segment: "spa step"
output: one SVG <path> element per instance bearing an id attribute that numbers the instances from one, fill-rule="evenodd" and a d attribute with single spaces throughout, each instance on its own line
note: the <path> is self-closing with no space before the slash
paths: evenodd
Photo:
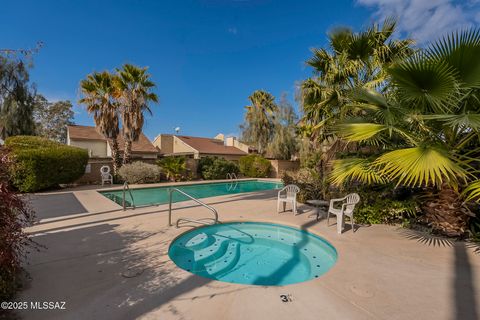
<path id="1" fill-rule="evenodd" d="M 227 249 L 223 255 L 217 259 L 211 262 L 205 263 L 205 271 L 209 274 L 215 276 L 219 276 L 219 275 L 228 271 L 235 266 L 239 258 L 239 250 L 240 246 L 238 242 L 229 242 Z"/>
<path id="2" fill-rule="evenodd" d="M 184 244 L 182 244 L 186 249 L 193 250 L 197 250 L 202 249 L 209 246 L 214 240 L 212 237 L 204 233 L 201 233 L 190 239 Z"/>
<path id="3" fill-rule="evenodd" d="M 214 260 L 224 255 L 227 249 L 228 241 L 223 238 L 216 238 L 214 242 L 210 245 L 200 250 L 196 250 L 194 253 L 195 268 L 197 269 L 201 268 L 204 264 Z"/>

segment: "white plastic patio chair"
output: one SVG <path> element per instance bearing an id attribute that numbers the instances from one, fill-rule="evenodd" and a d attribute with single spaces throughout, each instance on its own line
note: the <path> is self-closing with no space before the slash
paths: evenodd
<path id="1" fill-rule="evenodd" d="M 329 224 L 330 213 L 337 217 L 337 232 L 342 234 L 343 226 L 344 216 L 348 216 L 350 219 L 352 227 L 352 231 L 354 232 L 354 221 L 353 214 L 355 206 L 360 200 L 360 196 L 356 193 L 352 193 L 342 198 L 336 199 L 330 199 L 330 205 L 328 210 L 327 219 L 327 226 L 331 226 Z M 334 202 L 343 202 L 341 208 L 334 208 Z"/>
<path id="2" fill-rule="evenodd" d="M 286 204 L 290 202 L 292 206 L 292 210 L 295 216 L 297 213 L 297 209 L 296 196 L 300 189 L 298 186 L 291 184 L 286 186 L 278 192 L 277 207 L 277 213 L 281 212 L 280 211 L 280 205 L 282 202 L 283 206 L 283 211 L 287 210 L 286 209 Z"/>
<path id="3" fill-rule="evenodd" d="M 103 186 L 105 182 L 110 182 L 110 184 L 113 184 L 113 177 L 110 173 L 110 167 L 106 165 L 105 165 L 100 168 L 100 169 L 102 185 Z"/>

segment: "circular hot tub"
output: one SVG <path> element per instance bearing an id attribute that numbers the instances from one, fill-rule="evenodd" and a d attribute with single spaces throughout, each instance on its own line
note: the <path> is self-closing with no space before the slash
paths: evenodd
<path id="1" fill-rule="evenodd" d="M 329 242 L 318 236 L 303 230 L 277 224 L 254 222 L 239 222 L 219 224 L 198 228 L 183 234 L 174 240 L 169 249 L 169 256 L 180 268 L 200 276 L 226 282 L 244 284 L 273 286 L 280 285 L 285 285 L 307 281 L 317 278 L 328 271 L 335 263 L 337 259 L 337 253 L 335 249 Z"/>

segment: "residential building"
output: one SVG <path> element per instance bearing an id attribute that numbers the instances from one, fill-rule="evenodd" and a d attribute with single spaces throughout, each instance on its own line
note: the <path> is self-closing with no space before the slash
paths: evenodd
<path id="1" fill-rule="evenodd" d="M 73 146 L 79 147 L 88 150 L 89 156 L 92 158 L 111 158 L 111 142 L 93 126 L 71 125 L 67 127 L 67 144 Z M 142 133 L 137 141 L 132 142 L 132 159 L 156 159 L 159 152 L 146 136 Z M 123 153 L 124 147 L 124 142 L 122 134 L 119 134 L 118 141 L 120 152 Z"/>
<path id="2" fill-rule="evenodd" d="M 225 139 L 221 133 L 214 138 L 197 137 L 166 134 L 160 134 L 154 139 L 153 143 L 160 151 L 163 156 L 177 156 L 182 155 L 191 157 L 197 159 L 208 156 L 215 156 L 224 158 L 227 160 L 237 161 L 240 157 L 248 154 L 249 150 L 248 146 L 245 145 L 231 137 Z"/>

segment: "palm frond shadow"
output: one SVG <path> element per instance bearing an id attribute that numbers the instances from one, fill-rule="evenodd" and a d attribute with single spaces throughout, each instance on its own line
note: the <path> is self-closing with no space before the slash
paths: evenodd
<path id="1" fill-rule="evenodd" d="M 404 228 L 398 230 L 399 234 L 407 239 L 416 241 L 422 244 L 434 247 L 451 247 L 456 246 L 454 245 L 460 241 L 448 238 L 440 236 L 430 234 L 423 231 L 416 230 L 410 229 L 402 229 Z M 471 241 L 465 241 L 465 247 L 473 250 L 475 254 L 480 254 L 480 243 Z"/>
<path id="2" fill-rule="evenodd" d="M 479 254 L 480 256 L 480 242 L 468 241 L 466 243 L 466 247 L 473 250 L 475 254 Z"/>
<path id="3" fill-rule="evenodd" d="M 399 234 L 408 239 L 413 240 L 425 245 L 436 247 L 453 247 L 456 241 L 452 239 L 447 238 L 426 233 L 421 231 L 409 229 L 400 229 Z"/>

